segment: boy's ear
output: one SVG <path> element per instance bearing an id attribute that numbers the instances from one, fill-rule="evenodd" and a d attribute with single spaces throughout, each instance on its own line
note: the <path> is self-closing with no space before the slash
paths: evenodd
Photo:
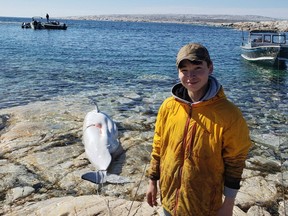
<path id="1" fill-rule="evenodd" d="M 212 74 L 213 72 L 214 67 L 212 61 L 209 67 L 209 74 Z"/>

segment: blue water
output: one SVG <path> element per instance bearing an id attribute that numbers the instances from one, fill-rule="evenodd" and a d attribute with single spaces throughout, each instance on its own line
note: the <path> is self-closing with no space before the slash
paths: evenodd
<path id="1" fill-rule="evenodd" d="M 226 28 L 183 24 L 89 21 L 61 20 L 69 25 L 67 30 L 43 30 L 21 29 L 21 23 L 30 21 L 29 19 L 0 17 L 0 92 L 0 109 L 28 104 L 35 101 L 46 100 L 58 96 L 65 96 L 93 90 L 94 91 L 101 87 L 106 87 L 108 91 L 129 89 L 148 97 L 158 92 L 168 93 L 172 85 L 178 81 L 177 72 L 175 66 L 175 56 L 181 46 L 190 42 L 198 42 L 204 44 L 209 50 L 214 63 L 214 73 L 224 87 L 229 98 L 240 107 L 251 128 L 274 133 L 287 134 L 288 70 L 279 70 L 248 63 L 240 57 L 240 45 L 242 41 L 242 31 Z"/>

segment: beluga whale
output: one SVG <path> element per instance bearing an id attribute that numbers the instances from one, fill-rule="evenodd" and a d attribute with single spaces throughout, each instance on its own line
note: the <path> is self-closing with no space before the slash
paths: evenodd
<path id="1" fill-rule="evenodd" d="M 120 144 L 118 137 L 118 129 L 116 123 L 106 114 L 100 111 L 96 103 L 95 105 L 95 109 L 87 113 L 84 119 L 83 128 L 83 135 L 82 139 L 85 149 L 85 153 L 88 159 L 95 169 L 95 171 L 89 172 L 82 175 L 81 178 L 88 181 L 98 184 L 107 182 L 108 183 L 127 183 L 131 182 L 128 177 L 121 176 L 114 174 L 108 173 L 107 169 L 111 163 L 112 160 L 122 154 L 123 154 L 124 150 Z"/>

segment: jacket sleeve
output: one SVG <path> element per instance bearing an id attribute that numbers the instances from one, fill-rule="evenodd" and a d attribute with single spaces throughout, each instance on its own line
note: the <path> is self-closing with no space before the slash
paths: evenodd
<path id="1" fill-rule="evenodd" d="M 251 141 L 249 135 L 249 131 L 248 127 L 244 119 L 241 114 L 224 132 L 223 137 L 223 147 L 224 173 L 224 186 L 233 189 L 240 189 L 240 183 L 243 170 L 245 166 L 245 162 L 249 149 L 251 145 Z"/>
<path id="2" fill-rule="evenodd" d="M 158 113 L 155 126 L 154 137 L 152 147 L 151 158 L 150 162 L 150 166 L 148 170 L 147 175 L 150 179 L 155 180 L 159 180 L 160 178 L 160 164 L 161 144 L 161 135 L 163 120 L 162 116 L 163 108 L 163 103 L 158 112 Z"/>

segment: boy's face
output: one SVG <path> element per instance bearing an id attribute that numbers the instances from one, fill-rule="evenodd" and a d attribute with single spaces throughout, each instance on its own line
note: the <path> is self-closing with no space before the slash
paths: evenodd
<path id="1" fill-rule="evenodd" d="M 212 63 L 208 66 L 206 61 L 198 61 L 192 62 L 188 60 L 182 60 L 180 64 L 178 69 L 179 73 L 179 78 L 182 84 L 188 91 L 189 92 L 198 93 L 202 94 L 201 93 L 205 94 L 207 85 L 208 85 L 208 78 L 211 73 L 212 75 L 213 69 L 213 65 Z"/>

